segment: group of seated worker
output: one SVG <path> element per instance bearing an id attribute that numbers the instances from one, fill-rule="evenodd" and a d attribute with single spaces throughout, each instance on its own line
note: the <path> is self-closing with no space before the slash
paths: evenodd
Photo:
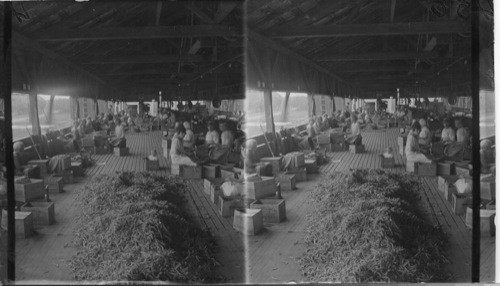
<path id="1" fill-rule="evenodd" d="M 227 122 L 220 122 L 219 125 L 220 135 L 216 128 L 216 124 L 212 121 L 208 123 L 207 128 L 208 130 L 205 136 L 205 142 L 200 145 L 196 145 L 196 139 L 189 122 L 185 121 L 182 125 L 178 121 L 175 128 L 175 133 L 172 139 L 172 143 L 170 153 L 171 159 L 173 164 L 186 165 L 194 165 L 210 161 L 224 163 L 228 154 L 233 151 L 235 140 L 233 132 L 227 128 Z"/>
<path id="2" fill-rule="evenodd" d="M 408 161 L 427 163 L 431 162 L 430 156 L 430 152 L 433 142 L 432 133 L 428 127 L 425 119 L 417 120 L 413 120 L 410 133 L 408 134 L 405 152 Z M 451 126 L 451 119 L 445 119 L 443 123 L 444 127 L 441 133 L 441 140 L 440 142 L 443 147 L 442 157 L 444 157 L 450 160 L 462 160 L 464 151 L 466 151 L 470 146 L 470 132 L 465 128 L 461 119 L 456 119 L 455 122 L 456 131 Z M 438 155 L 438 157 L 441 157 L 441 151 Z"/>
<path id="3" fill-rule="evenodd" d="M 23 142 L 15 142 L 13 145 L 13 156 L 15 171 L 15 176 L 26 176 L 32 178 L 38 178 L 40 173 L 39 167 L 35 165 L 28 165 L 27 161 L 25 154 L 25 146 Z"/>

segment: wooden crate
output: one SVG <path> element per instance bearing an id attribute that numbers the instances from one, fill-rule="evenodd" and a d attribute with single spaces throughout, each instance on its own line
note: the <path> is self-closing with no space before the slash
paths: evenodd
<path id="1" fill-rule="evenodd" d="M 302 152 L 293 152 L 288 154 L 286 154 L 292 157 L 292 162 L 293 168 L 301 168 L 305 166 L 305 160 L 304 153 Z"/>
<path id="2" fill-rule="evenodd" d="M 344 134 L 342 133 L 330 133 L 330 142 L 335 145 L 342 145 L 345 141 Z"/>
<path id="3" fill-rule="evenodd" d="M 468 164 L 455 164 L 455 169 L 456 175 L 465 176 L 470 176 L 471 174 L 471 170 L 469 168 Z"/>
<path id="4" fill-rule="evenodd" d="M 273 170 L 273 175 L 275 175 L 279 173 L 282 169 L 282 157 L 264 157 L 259 160 L 262 162 L 267 162 L 271 163 Z"/>
<path id="5" fill-rule="evenodd" d="M 111 149 L 110 148 L 109 150 L 107 146 L 100 146 L 96 147 L 92 147 L 91 149 L 93 153 L 93 154 L 102 155 L 108 154 L 111 153 Z"/>
<path id="6" fill-rule="evenodd" d="M 273 175 L 272 172 L 273 171 L 271 163 L 267 162 L 260 162 L 255 164 L 255 169 L 257 174 L 261 176 L 271 176 Z"/>
<path id="7" fill-rule="evenodd" d="M 42 177 L 42 178 L 48 175 L 49 173 L 49 159 L 42 159 L 40 160 L 32 160 L 28 161 L 28 165 L 35 165 L 39 167 L 40 173 L 40 177 Z"/>
<path id="8" fill-rule="evenodd" d="M 265 222 L 278 223 L 286 219 L 286 208 L 284 199 L 262 199 L 254 201 L 250 205 L 250 209 L 258 209 L 262 210 L 263 216 L 263 221 Z"/>
<path id="9" fill-rule="evenodd" d="M 55 176 L 58 177 L 62 177 L 63 179 L 63 183 L 64 185 L 68 184 L 72 184 L 74 183 L 74 179 L 73 172 L 72 170 L 64 170 L 66 171 L 56 173 Z"/>
<path id="10" fill-rule="evenodd" d="M 146 160 L 146 171 L 155 171 L 160 170 L 160 165 L 159 160 L 154 160 L 154 161 L 147 159 Z"/>
<path id="11" fill-rule="evenodd" d="M 279 174 L 276 178 L 276 180 L 280 183 L 281 191 L 291 191 L 295 189 L 296 189 L 296 181 L 295 174 L 288 174 L 284 173 L 286 174 Z"/>
<path id="12" fill-rule="evenodd" d="M 496 185 L 495 180 L 487 179 L 489 181 L 480 181 L 480 195 L 481 199 L 488 200 L 495 200 L 496 196 L 495 194 L 496 192 Z"/>
<path id="13" fill-rule="evenodd" d="M 235 209 L 234 211 L 233 228 L 238 231 L 244 234 L 249 235 L 255 235 L 259 233 L 263 230 L 263 215 L 262 210 L 258 209 Z"/>
<path id="14" fill-rule="evenodd" d="M 405 154 L 405 149 L 407 138 L 406 136 L 398 136 L 397 142 L 398 146 L 399 154 L 402 156 L 406 155 Z"/>
<path id="15" fill-rule="evenodd" d="M 416 163 L 414 161 L 410 161 L 406 160 L 406 171 L 410 173 L 415 173 L 415 167 Z"/>
<path id="16" fill-rule="evenodd" d="M 456 173 L 455 166 L 454 162 L 448 161 L 444 161 L 446 162 L 438 162 L 437 165 L 437 175 L 455 175 Z"/>
<path id="17" fill-rule="evenodd" d="M 23 184 L 15 184 L 15 200 L 21 202 L 27 202 L 32 201 L 38 199 L 42 199 L 45 197 L 44 184 L 43 180 L 33 179 L 31 179 L 31 183 Z"/>
<path id="18" fill-rule="evenodd" d="M 317 142 L 319 145 L 324 144 L 329 144 L 331 143 L 330 136 L 329 134 L 319 134 L 317 137 Z"/>
<path id="19" fill-rule="evenodd" d="M 306 159 L 305 161 L 305 165 L 307 174 L 314 174 L 318 172 L 318 168 L 317 161 L 316 159 Z"/>
<path id="20" fill-rule="evenodd" d="M 48 185 L 49 191 L 50 192 L 55 193 L 59 193 L 63 192 L 63 185 L 64 187 L 63 179 L 62 177 L 58 177 L 53 175 L 51 175 L 44 178 L 44 184 L 47 185 Z"/>
<path id="21" fill-rule="evenodd" d="M 469 203 L 470 203 L 471 197 L 470 195 L 454 193 L 452 195 L 452 209 L 454 213 L 458 215 L 463 214 L 466 212 L 466 208 Z"/>
<path id="22" fill-rule="evenodd" d="M 234 208 L 234 203 L 232 199 L 230 198 L 225 197 L 221 195 L 220 197 L 219 195 L 219 214 L 223 217 L 230 217 L 232 214 L 233 216 Z"/>
<path id="23" fill-rule="evenodd" d="M 448 189 L 451 188 L 455 188 L 454 183 L 461 177 L 454 175 L 447 176 L 441 175 L 442 176 L 438 176 L 438 190 L 442 192 L 445 197 L 448 201 L 451 201 L 451 197 L 448 197 L 448 195 L 451 196 L 451 194 Z"/>
<path id="24" fill-rule="evenodd" d="M 50 225 L 54 223 L 55 219 L 54 202 L 37 202 L 33 201 L 25 204 L 21 206 L 21 211 L 26 212 L 31 212 L 33 215 L 33 225 Z"/>
<path id="25" fill-rule="evenodd" d="M 496 210 L 496 205 L 495 201 L 491 201 L 486 204 L 486 209 L 491 210 Z"/>
<path id="26" fill-rule="evenodd" d="M 485 236 L 486 237 L 495 235 L 495 229 L 496 229 L 494 221 L 496 212 L 495 210 L 481 209 L 480 210 L 480 230 L 481 236 Z M 472 228 L 472 209 L 469 205 L 466 210 L 466 217 L 465 222 L 466 226 L 470 229 Z"/>
<path id="27" fill-rule="evenodd" d="M 394 168 L 395 166 L 395 160 L 392 156 L 392 158 L 386 158 L 382 155 L 380 155 L 380 159 L 381 165 L 380 163 L 381 168 Z"/>
<path id="28" fill-rule="evenodd" d="M 258 199 L 267 197 L 275 195 L 277 190 L 276 187 L 276 183 L 274 179 L 275 178 L 268 178 L 264 179 L 264 177 L 261 181 L 249 182 L 245 182 L 246 186 L 245 190 L 246 192 L 246 198 L 255 200 Z"/>
<path id="29" fill-rule="evenodd" d="M 204 192 L 206 195 L 210 195 L 212 192 L 212 190 L 216 188 L 216 186 L 214 182 L 206 178 L 204 178 Z"/>
<path id="30" fill-rule="evenodd" d="M 125 156 L 129 155 L 129 148 L 127 147 L 120 148 L 118 147 L 114 147 L 113 152 L 114 150 L 114 155 L 117 156 Z"/>
<path id="31" fill-rule="evenodd" d="M 343 143 L 334 143 L 336 144 L 331 144 L 331 152 L 341 152 L 345 151 L 345 149 Z"/>
<path id="32" fill-rule="evenodd" d="M 419 163 L 415 163 L 415 174 L 416 174 L 420 176 L 436 176 L 437 174 L 437 165 L 434 163 L 423 163 L 417 162 Z"/>
<path id="33" fill-rule="evenodd" d="M 81 147 L 85 148 L 88 147 L 93 147 L 95 146 L 95 142 L 93 137 L 92 135 L 88 135 L 88 136 L 82 138 L 81 141 Z"/>
<path id="34" fill-rule="evenodd" d="M 360 144 L 362 145 L 349 145 L 349 149 L 350 153 L 357 154 L 363 153 L 365 152 L 365 148 L 364 144 Z"/>
<path id="35" fill-rule="evenodd" d="M 75 162 L 71 162 L 71 169 L 73 173 L 74 176 L 78 176 L 83 177 L 84 175 L 83 162 L 79 161 Z"/>
<path id="36" fill-rule="evenodd" d="M 230 171 L 222 169 L 220 170 L 221 178 L 228 179 L 235 179 L 235 173 L 232 171 Z"/>
<path id="37" fill-rule="evenodd" d="M 211 164 L 209 165 L 203 165 L 202 168 L 202 177 L 205 178 L 220 178 L 221 176 L 221 172 L 220 167 L 219 165 Z"/>
<path id="38" fill-rule="evenodd" d="M 31 212 L 25 212 L 15 211 L 15 234 L 16 238 L 26 238 L 34 234 L 33 216 Z M 1 226 L 3 229 L 7 229 L 7 210 L 2 210 Z"/>
<path id="39" fill-rule="evenodd" d="M 290 175 L 292 174 L 296 176 L 295 177 L 296 182 L 300 182 L 307 181 L 307 173 L 306 166 L 295 171 L 289 171 L 285 173 Z"/>

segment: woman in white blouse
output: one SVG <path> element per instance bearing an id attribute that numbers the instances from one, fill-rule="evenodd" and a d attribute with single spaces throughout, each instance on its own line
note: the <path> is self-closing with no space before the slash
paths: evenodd
<path id="1" fill-rule="evenodd" d="M 176 131 L 173 137 L 171 147 L 170 153 L 172 164 L 177 165 L 183 165 L 196 166 L 197 164 L 187 156 L 184 150 L 183 142 L 183 138 L 184 138 L 186 134 L 186 129 L 181 125 L 176 128 Z"/>
<path id="2" fill-rule="evenodd" d="M 443 125 L 444 123 L 444 127 L 441 134 L 441 140 L 445 145 L 450 143 L 456 141 L 456 138 L 455 131 L 451 126 L 451 122 L 449 119 L 445 119 Z"/>

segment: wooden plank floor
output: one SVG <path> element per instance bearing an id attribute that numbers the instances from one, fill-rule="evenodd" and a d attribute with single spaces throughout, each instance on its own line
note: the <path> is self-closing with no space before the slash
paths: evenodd
<path id="1" fill-rule="evenodd" d="M 161 141 L 161 135 L 159 131 L 152 132 L 127 134 L 127 145 L 130 149 L 130 156 L 118 157 L 111 154 L 92 156 L 96 163 L 93 167 L 86 170 L 86 177 L 79 179 L 77 183 L 65 186 L 65 192 L 50 197 L 55 204 L 56 223 L 54 225 L 36 228 L 37 234 L 27 239 L 17 239 L 16 244 L 16 280 L 37 282 L 49 280 L 68 281 L 73 280 L 67 261 L 77 252 L 71 245 L 73 234 L 73 220 L 81 211 L 75 201 L 75 197 L 81 187 L 95 175 L 102 174 L 114 174 L 120 171 L 145 171 L 145 163 L 144 159 L 152 149 L 156 149 L 158 154 L 162 154 Z M 204 193 L 202 180 L 188 180 L 189 187 L 186 196 L 188 200 L 188 205 L 195 220 L 203 227 L 208 228 L 215 237 L 219 246 L 217 259 L 220 263 L 219 272 L 227 278 L 227 282 L 240 283 L 245 281 L 245 263 L 243 237 L 232 228 L 232 218 L 222 218 L 219 214 L 216 207 Z M 169 176 L 168 164 L 162 156 L 160 162 L 161 169 L 154 172 L 160 175 Z"/>
<path id="2" fill-rule="evenodd" d="M 283 196 L 286 201 L 287 220 L 278 224 L 266 224 L 265 232 L 249 239 L 249 278 L 251 283 L 274 283 L 296 281 L 307 281 L 307 278 L 301 275 L 297 259 L 305 249 L 302 240 L 305 233 L 307 212 L 312 207 L 308 202 L 308 193 L 313 190 L 323 174 L 355 168 L 364 168 L 373 169 L 380 168 L 380 161 L 379 154 L 383 153 L 386 147 L 391 146 L 395 152 L 396 167 L 391 170 L 398 172 L 405 172 L 405 159 L 399 155 L 397 143 L 398 128 L 363 132 L 363 143 L 368 151 L 363 154 L 352 154 L 348 152 L 327 153 L 330 162 L 320 167 L 320 174 L 308 176 L 308 181 L 297 184 L 298 189 L 294 191 L 284 192 Z M 446 269 L 453 275 L 452 282 L 469 282 L 471 278 L 471 250 L 472 242 L 471 232 L 465 227 L 464 218 L 453 214 L 450 205 L 437 189 L 437 177 L 420 178 L 424 190 L 421 202 L 429 219 L 442 227 L 449 237 L 449 244 L 447 256 L 451 263 L 446 265 Z M 481 281 L 494 281 L 494 255 L 495 249 L 494 238 L 482 238 Z"/>

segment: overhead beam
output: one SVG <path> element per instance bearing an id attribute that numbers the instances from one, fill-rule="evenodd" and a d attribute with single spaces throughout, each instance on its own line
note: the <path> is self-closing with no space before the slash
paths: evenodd
<path id="1" fill-rule="evenodd" d="M 242 2 L 232 2 L 220 1 L 218 5 L 218 9 L 215 15 L 214 19 L 215 23 L 219 23 L 223 21 L 238 5 L 242 5 Z"/>
<path id="2" fill-rule="evenodd" d="M 335 68 L 338 73 L 364 73 L 371 72 L 375 73 L 382 72 L 406 72 L 410 71 L 419 73 L 422 72 L 432 72 L 432 70 L 419 69 L 415 70 L 414 66 L 406 65 L 381 66 L 366 66 L 350 65 L 347 67 L 343 67 Z"/>
<path id="3" fill-rule="evenodd" d="M 438 52 L 379 52 L 375 53 L 370 53 L 360 54 L 356 53 L 343 55 L 339 54 L 318 57 L 313 59 L 316 61 L 322 62 L 329 61 L 360 61 L 383 60 L 395 60 L 418 59 L 428 59 L 441 58 Z"/>
<path id="4" fill-rule="evenodd" d="M 93 58 L 87 61 L 85 61 L 81 64 L 127 64 L 131 63 L 136 64 L 143 64 L 166 63 L 189 62 L 205 62 L 210 61 L 205 59 L 200 55 L 136 55 L 134 56 L 112 56 L 100 58 Z"/>
<path id="5" fill-rule="evenodd" d="M 185 7 L 194 14 L 201 20 L 205 23 L 207 23 L 211 24 L 215 23 L 212 17 L 211 17 L 204 12 L 197 6 L 193 3 L 185 3 L 181 2 L 183 5 Z"/>
<path id="6" fill-rule="evenodd" d="M 42 46 L 38 43 L 29 39 L 18 32 L 12 30 L 12 38 L 14 46 L 19 45 L 29 48 L 49 58 L 72 68 L 82 74 L 102 84 L 106 84 L 106 82 L 102 79 L 82 68 L 73 62 L 46 48 Z"/>
<path id="7" fill-rule="evenodd" d="M 420 22 L 398 23 L 363 24 L 328 25 L 322 26 L 295 27 L 291 26 L 286 28 L 273 31 L 269 36 L 271 38 L 317 38 L 340 37 L 365 36 L 380 36 L 403 35 L 434 34 L 465 33 L 470 33 L 470 23 L 453 21 L 445 22 Z"/>
<path id="8" fill-rule="evenodd" d="M 49 33 L 42 33 L 34 35 L 38 41 L 83 41 L 106 40 L 151 39 L 177 38 L 188 37 L 222 37 L 226 36 L 233 37 L 242 37 L 241 29 L 235 27 L 224 25 L 195 25 L 191 26 L 187 26 L 157 26 L 135 27 L 92 28 L 86 29 L 79 29 L 69 30 L 62 28 L 57 30 L 53 30 Z"/>
<path id="9" fill-rule="evenodd" d="M 339 81 L 344 82 L 344 80 L 337 75 L 313 61 L 293 51 L 258 33 L 250 29 L 247 29 L 247 34 L 250 40 L 251 40 L 257 44 L 262 45 L 288 56 L 304 64 L 312 67 L 321 72 L 331 76 Z"/>

